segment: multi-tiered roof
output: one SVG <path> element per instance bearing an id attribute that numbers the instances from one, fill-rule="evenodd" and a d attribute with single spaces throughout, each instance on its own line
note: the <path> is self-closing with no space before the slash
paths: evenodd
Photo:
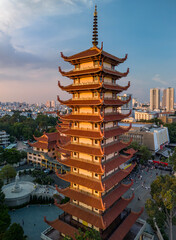
<path id="1" fill-rule="evenodd" d="M 98 49 L 97 11 L 95 10 L 94 16 L 93 39 L 93 47 L 87 50 L 66 58 L 61 52 L 62 59 L 72 64 L 75 68 L 67 73 L 58 68 L 61 74 L 73 80 L 73 84 L 63 87 L 59 81 L 58 85 L 62 89 L 73 95 L 71 99 L 63 102 L 58 96 L 58 101 L 62 104 L 66 105 L 72 109 L 72 113 L 64 116 L 59 116 L 62 123 L 57 129 L 60 134 L 68 137 L 68 141 L 57 143 L 58 149 L 62 156 L 58 160 L 60 163 L 70 167 L 70 171 L 63 175 L 57 173 L 58 177 L 66 181 L 70 182 L 70 187 L 65 189 L 56 188 L 58 192 L 70 198 L 69 202 L 65 204 L 54 203 L 65 212 L 57 220 L 50 222 L 45 219 L 46 222 L 61 233 L 67 235 L 75 239 L 75 233 L 78 233 L 77 228 L 85 226 L 96 229 L 101 233 L 102 239 L 116 239 L 120 240 L 124 238 L 141 213 L 135 213 L 126 209 L 134 195 L 126 199 L 122 195 L 132 186 L 132 182 L 128 185 L 123 183 L 123 179 L 127 177 L 134 168 L 135 163 L 124 169 L 123 166 L 134 154 L 134 150 L 122 151 L 131 144 L 131 141 L 127 143 L 119 141 L 119 135 L 128 131 L 132 127 L 122 128 L 117 123 L 131 114 L 131 112 L 125 115 L 119 112 L 118 108 L 132 100 L 130 98 L 126 101 L 122 101 L 117 95 L 121 92 L 128 89 L 130 85 L 123 87 L 116 83 L 119 79 L 128 75 L 129 69 L 123 74 L 114 68 L 127 59 L 127 55 L 123 58 L 118 58 L 104 51 L 102 47 Z"/>

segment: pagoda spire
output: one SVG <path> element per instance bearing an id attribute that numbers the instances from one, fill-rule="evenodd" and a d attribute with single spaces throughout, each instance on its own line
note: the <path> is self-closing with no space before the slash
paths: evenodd
<path id="1" fill-rule="evenodd" d="M 98 32 L 97 17 L 97 5 L 95 5 L 94 18 L 93 25 L 93 29 L 92 44 L 95 46 L 99 45 L 98 44 Z"/>

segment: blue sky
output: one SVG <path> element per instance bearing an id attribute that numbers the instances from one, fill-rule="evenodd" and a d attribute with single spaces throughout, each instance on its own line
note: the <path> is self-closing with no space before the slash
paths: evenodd
<path id="1" fill-rule="evenodd" d="M 176 0 L 98 0 L 0 0 L 0 7 L 1 11 L 0 20 L 0 101 L 12 101 L 45 102 L 49 99 L 55 99 L 58 94 L 65 100 L 68 96 L 57 87 L 57 81 L 60 80 L 64 84 L 70 83 L 71 81 L 61 76 L 58 71 L 59 64 L 63 70 L 68 70 L 72 68 L 59 57 L 62 50 L 65 55 L 70 55 L 92 47 L 92 23 L 93 19 L 94 5 L 98 4 L 99 46 L 103 40 L 104 46 L 104 50 L 117 56 L 122 58 L 128 52 L 128 59 L 124 64 L 120 65 L 118 70 L 124 72 L 129 66 L 130 72 L 127 78 L 123 78 L 119 83 L 125 86 L 130 79 L 132 85 L 128 91 L 141 101 L 149 101 L 149 89 L 155 87 L 163 88 L 172 87 L 176 88 L 176 76 L 175 72 L 176 54 L 176 33 L 175 29 L 176 17 Z"/>

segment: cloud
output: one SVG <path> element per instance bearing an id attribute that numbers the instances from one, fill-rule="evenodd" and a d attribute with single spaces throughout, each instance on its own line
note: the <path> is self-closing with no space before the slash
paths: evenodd
<path id="1" fill-rule="evenodd" d="M 37 19 L 46 16 L 62 15 L 66 15 L 80 12 L 83 5 L 84 6 L 91 7 L 94 1 L 90 0 L 24 0 L 1 0 L 0 3 L 1 14 L 0 15 L 0 30 L 8 34 L 12 34 L 16 29 L 20 29 L 30 25 L 33 22 Z"/>
<path id="2" fill-rule="evenodd" d="M 158 83 L 160 83 L 164 85 L 168 85 L 169 84 L 165 81 L 161 79 L 159 74 L 155 74 L 155 76 L 151 79 L 154 81 Z"/>

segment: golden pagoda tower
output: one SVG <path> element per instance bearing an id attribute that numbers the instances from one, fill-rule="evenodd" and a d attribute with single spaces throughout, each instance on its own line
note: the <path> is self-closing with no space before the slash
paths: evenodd
<path id="1" fill-rule="evenodd" d="M 130 97 L 127 101 L 120 100 L 117 95 L 130 87 L 130 83 L 124 87 L 117 84 L 118 80 L 128 75 L 129 69 L 124 73 L 118 71 L 114 68 L 122 63 L 127 59 L 127 55 L 123 58 L 116 57 L 104 51 L 102 46 L 98 48 L 97 8 L 95 6 L 93 29 L 92 48 L 71 56 L 67 57 L 61 53 L 61 57 L 67 62 L 73 65 L 74 69 L 68 72 L 63 72 L 59 66 L 59 70 L 62 75 L 73 80 L 73 84 L 66 86 L 62 86 L 59 81 L 58 85 L 61 89 L 73 95 L 72 98 L 66 101 L 58 100 L 61 104 L 66 105 L 72 109 L 71 114 L 59 116 L 62 122 L 61 127 L 57 128 L 61 136 L 66 136 L 71 138 L 67 143 L 61 141 L 57 143 L 58 150 L 61 154 L 61 157 L 57 159 L 60 163 L 70 167 L 70 171 L 65 174 L 61 174 L 57 173 L 58 177 L 66 181 L 70 182 L 70 187 L 63 189 L 56 187 L 58 192 L 70 198 L 70 201 L 65 204 L 54 203 L 65 212 L 58 219 L 51 221 L 45 220 L 49 225 L 60 232 L 61 237 L 67 235 L 75 239 L 75 233 L 78 233 L 78 228 L 93 228 L 100 232 L 102 239 L 121 240 L 125 237 L 142 212 L 136 213 L 126 209 L 128 205 L 132 200 L 134 195 L 127 199 L 123 197 L 124 193 L 132 186 L 133 182 L 127 185 L 123 184 L 122 180 L 128 176 L 134 168 L 136 164 L 132 164 L 127 168 L 123 169 L 122 165 L 126 162 L 131 159 L 135 151 L 132 149 L 122 151 L 129 146 L 131 141 L 127 143 L 119 141 L 119 135 L 128 131 L 132 127 L 123 128 L 118 125 L 119 121 L 127 117 L 131 114 L 121 114 L 117 109 L 130 101 Z"/>

